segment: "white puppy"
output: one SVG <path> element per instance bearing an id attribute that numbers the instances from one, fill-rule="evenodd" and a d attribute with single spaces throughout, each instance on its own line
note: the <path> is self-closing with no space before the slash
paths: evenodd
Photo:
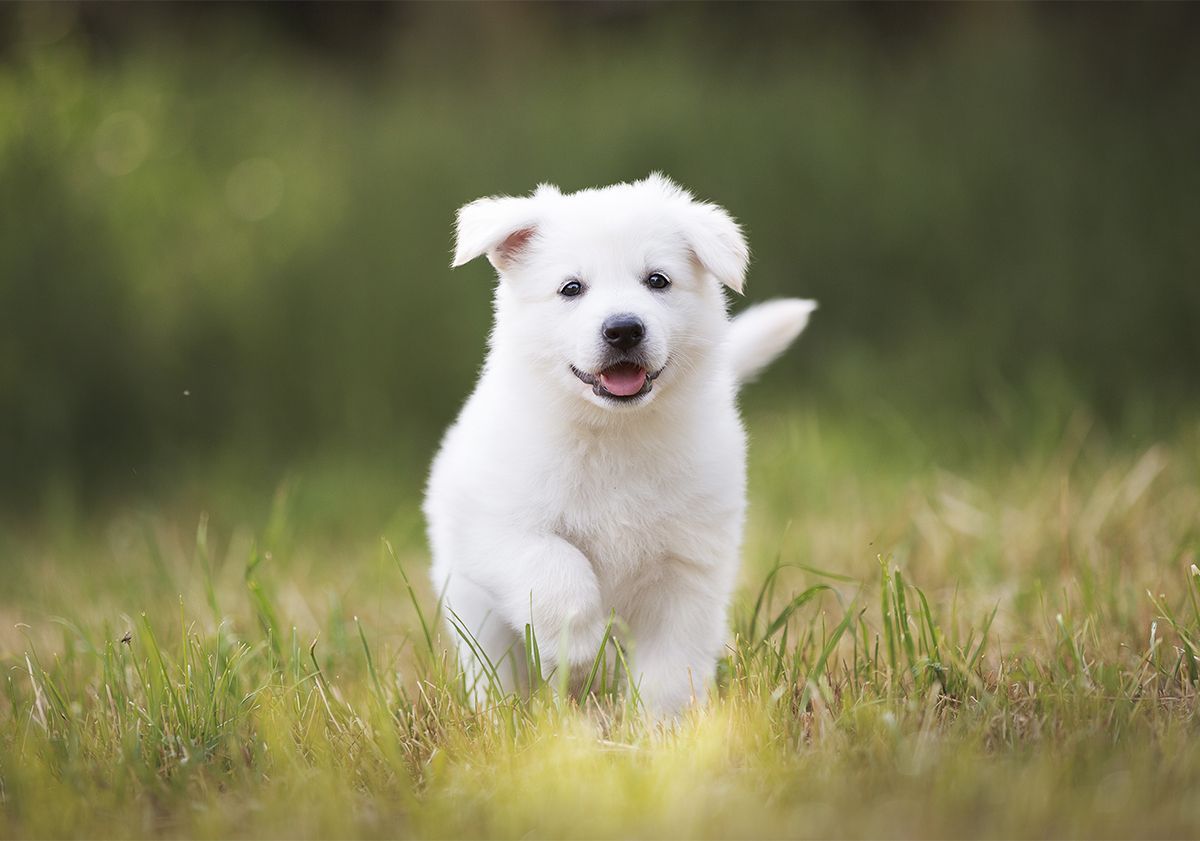
<path id="1" fill-rule="evenodd" d="M 726 633 L 726 609 L 737 572 L 745 506 L 745 436 L 734 400 L 739 386 L 782 352 L 803 329 L 815 304 L 805 300 L 779 300 L 755 307 L 730 322 L 722 285 L 741 292 L 749 254 L 739 226 L 718 206 L 701 202 L 659 174 L 641 181 L 567 194 L 544 184 L 532 196 L 487 198 L 468 203 L 458 213 L 454 267 L 485 253 L 499 275 L 489 352 L 476 389 L 447 434 L 432 469 L 424 507 L 433 555 L 432 579 L 452 618 L 463 664 L 478 691 L 497 676 L 507 691 L 523 678 L 525 626 L 532 624 L 544 665 L 564 664 L 577 675 L 595 659 L 610 612 L 615 612 L 641 699 L 654 714 L 671 714 L 707 692 Z"/>

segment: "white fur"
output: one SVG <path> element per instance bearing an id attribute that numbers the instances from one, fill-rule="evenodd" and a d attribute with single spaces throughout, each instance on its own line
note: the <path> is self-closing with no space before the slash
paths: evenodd
<path id="1" fill-rule="evenodd" d="M 734 366 L 734 374 L 739 383 L 750 382 L 772 361 L 786 350 L 805 328 L 812 313 L 817 307 L 816 301 L 800 299 L 784 299 L 769 302 L 752 307 L 732 321 L 728 334 L 729 356 Z"/>
<path id="2" fill-rule="evenodd" d="M 723 209 L 700 201 L 656 173 L 641 181 L 566 195 L 544 184 L 531 196 L 480 199 L 459 211 L 454 266 L 486 253 L 501 277 L 495 291 L 495 323 L 482 376 L 434 461 L 425 501 L 436 589 L 494 665 L 506 690 L 522 678 L 525 627 L 532 622 L 544 665 L 564 664 L 575 674 L 591 665 L 612 611 L 643 701 L 655 714 L 669 714 L 706 695 L 726 633 L 726 609 L 738 568 L 745 504 L 745 436 L 735 403 L 738 384 L 777 356 L 802 330 L 814 305 L 806 301 L 779 301 L 753 308 L 730 324 L 721 285 L 741 291 L 749 255 L 741 230 Z M 651 391 L 632 403 L 616 403 L 597 393 L 570 371 L 596 372 L 607 362 L 599 325 L 612 314 L 636 314 L 647 326 L 642 348 L 646 370 L 662 370 Z M 484 669 L 456 631 L 463 664 L 479 689 Z M 653 290 L 643 282 L 650 271 L 664 272 L 672 281 L 668 290 Z M 586 285 L 584 295 L 564 299 L 558 291 L 572 277 Z"/>

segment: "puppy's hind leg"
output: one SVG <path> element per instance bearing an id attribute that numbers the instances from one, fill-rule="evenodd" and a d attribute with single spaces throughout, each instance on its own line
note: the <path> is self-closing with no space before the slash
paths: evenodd
<path id="1" fill-rule="evenodd" d="M 446 588 L 444 609 L 455 642 L 466 691 L 478 707 L 496 701 L 518 690 L 526 682 L 524 645 L 497 612 L 495 602 L 486 589 L 463 577 L 452 577 Z"/>

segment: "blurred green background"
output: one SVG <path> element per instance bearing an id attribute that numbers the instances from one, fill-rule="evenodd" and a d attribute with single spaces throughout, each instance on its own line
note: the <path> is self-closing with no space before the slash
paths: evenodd
<path id="1" fill-rule="evenodd" d="M 746 225 L 754 255 L 747 297 L 815 296 L 822 306 L 803 342 L 746 395 L 753 414 L 816 406 L 830 418 L 911 431 L 938 446 L 970 448 L 990 434 L 1082 406 L 1118 431 L 1167 425 L 1193 404 L 1200 378 L 1200 11 L 1196 6 L 647 4 L 183 5 L 32 4 L 0 6 L 0 509 L 15 523 L 43 510 L 91 511 L 117 502 L 185 497 L 210 506 L 214 480 L 251 498 L 308 464 L 340 464 L 347 494 L 369 474 L 392 476 L 384 508 L 418 489 L 437 437 L 471 387 L 489 325 L 491 269 L 482 261 L 452 273 L 448 267 L 453 210 L 481 194 L 526 192 L 542 180 L 572 189 L 637 178 L 656 168 L 729 209 Z"/>

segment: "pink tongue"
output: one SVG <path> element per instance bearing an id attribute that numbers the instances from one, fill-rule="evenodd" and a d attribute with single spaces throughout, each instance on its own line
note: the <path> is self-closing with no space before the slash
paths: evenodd
<path id="1" fill-rule="evenodd" d="M 633 364 L 623 363 L 604 370 L 600 375 L 600 383 L 607 391 L 616 396 L 625 397 L 634 395 L 641 391 L 646 381 L 646 371 L 642 368 Z"/>

